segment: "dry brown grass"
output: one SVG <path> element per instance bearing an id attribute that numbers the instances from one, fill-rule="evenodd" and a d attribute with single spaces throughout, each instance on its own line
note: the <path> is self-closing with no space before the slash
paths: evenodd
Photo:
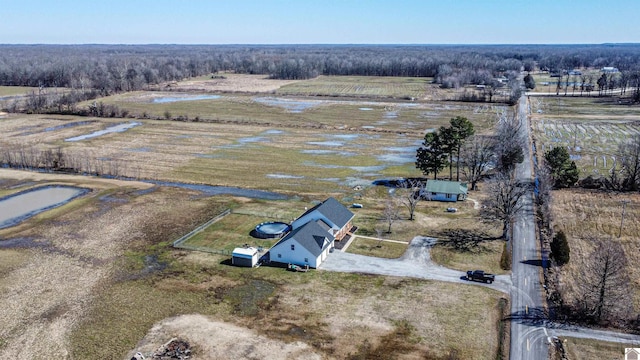
<path id="1" fill-rule="evenodd" d="M 283 86 L 299 82 L 302 80 L 282 80 L 270 79 L 265 75 L 236 74 L 234 73 L 220 73 L 213 76 L 209 75 L 178 82 L 158 85 L 157 90 L 174 91 L 218 92 L 233 93 L 237 92 L 256 93 L 272 93 Z"/>
<path id="2" fill-rule="evenodd" d="M 353 253 L 370 256 L 385 258 L 398 258 L 404 254 L 408 246 L 408 243 L 400 243 L 388 241 L 384 241 L 384 235 L 381 240 L 369 238 L 356 237 L 349 246 L 347 250 L 349 253 Z"/>
<path id="3" fill-rule="evenodd" d="M 553 191 L 553 213 L 555 221 L 554 226 L 556 230 L 563 230 L 568 237 L 571 253 L 571 261 L 561 269 L 561 286 L 565 289 L 566 298 L 570 303 L 577 295 L 574 280 L 582 270 L 581 260 L 586 259 L 595 248 L 587 239 L 594 237 L 609 241 L 616 241 L 621 243 L 630 264 L 628 269 L 634 296 L 634 312 L 640 312 L 640 267 L 633 266 L 640 247 L 640 221 L 640 194 L 634 193 L 620 193 L 580 190 L 567 190 Z M 622 210 L 622 200 L 629 200 L 626 210 L 624 225 L 622 229 L 622 236 L 618 239 Z"/>
<path id="4" fill-rule="evenodd" d="M 3 232 L 3 238 L 26 237 L 44 246 L 0 251 L 0 260 L 11 259 L 0 266 L 0 302 L 4 307 L 0 315 L 0 356 L 17 358 L 87 358 L 122 359 L 157 321 L 185 313 L 201 313 L 221 321 L 252 329 L 265 337 L 286 342 L 301 341 L 326 358 L 345 358 L 351 354 L 370 355 L 396 350 L 403 353 L 402 358 L 444 357 L 452 351 L 464 356 L 493 357 L 497 349 L 498 336 L 496 326 L 500 316 L 496 308 L 501 294 L 485 288 L 435 282 L 317 271 L 303 274 L 287 272 L 278 268 L 247 269 L 227 266 L 228 258 L 173 250 L 167 246 L 170 241 L 219 212 L 221 208 L 241 203 L 258 210 L 251 201 L 221 197 L 197 199 L 192 192 L 170 188 L 161 188 L 142 194 L 118 181 L 66 176 L 76 184 L 100 184 L 81 204 L 33 221 L 38 225 L 12 228 Z M 51 177 L 61 181 L 57 175 L 35 174 L 40 181 Z"/>
<path id="5" fill-rule="evenodd" d="M 2 266 L 3 275 L 0 281 L 0 287 L 6 290 L 0 293 L 0 301 L 3 305 L 3 310 L 0 314 L 0 338 L 4 339 L 4 345 L 0 352 L 3 356 L 18 358 L 69 358 L 68 338 L 75 326 L 90 310 L 89 304 L 100 292 L 103 285 L 112 275 L 114 259 L 122 255 L 127 248 L 144 239 L 143 224 L 153 222 L 173 210 L 185 212 L 181 205 L 187 205 L 193 213 L 194 207 L 184 196 L 175 197 L 177 190 L 158 190 L 151 196 L 136 196 L 130 187 L 119 188 L 112 183 L 110 192 L 106 182 L 101 185 L 107 189 L 95 191 L 85 197 L 62 207 L 53 215 L 50 211 L 25 223 L 30 225 L 14 227 L 3 230 L 3 237 L 29 239 L 12 249 L 1 249 L 2 256 L 12 256 L 12 261 Z M 101 196 L 108 194 L 122 201 L 100 200 Z M 40 178 L 46 178 L 47 174 L 35 174 Z M 84 202 L 82 207 L 74 207 L 78 202 Z M 77 183 L 81 183 L 83 178 L 75 178 Z M 86 186 L 94 181 L 84 178 L 88 180 Z"/>
<path id="6" fill-rule="evenodd" d="M 624 359 L 624 349 L 627 347 L 635 347 L 630 344 L 623 344 L 603 342 L 589 339 L 569 338 L 563 338 L 565 349 L 570 359 Z"/>

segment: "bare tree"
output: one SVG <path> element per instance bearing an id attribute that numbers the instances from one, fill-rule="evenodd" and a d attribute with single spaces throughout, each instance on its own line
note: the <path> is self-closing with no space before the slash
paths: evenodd
<path id="1" fill-rule="evenodd" d="M 632 303 L 630 285 L 627 269 L 627 259 L 620 243 L 614 240 L 592 239 L 596 244 L 596 248 L 590 256 L 585 257 L 583 270 L 580 271 L 581 277 L 578 282 L 580 289 L 578 308 L 583 315 L 596 322 L 622 320 L 627 319 L 630 314 Z"/>
<path id="2" fill-rule="evenodd" d="M 513 115 L 510 116 L 504 111 L 498 114 L 499 119 L 496 131 L 496 140 L 494 143 L 494 152 L 496 156 L 497 168 L 498 172 L 510 173 L 514 170 L 516 165 L 524 160 L 524 147 L 526 146 L 527 140 L 524 138 L 522 130 L 523 124 L 517 116 Z"/>
<path id="3" fill-rule="evenodd" d="M 620 145 L 618 151 L 618 158 L 620 159 L 623 177 L 623 185 L 625 189 L 634 191 L 640 189 L 640 135 L 636 135 L 627 142 Z"/>
<path id="4" fill-rule="evenodd" d="M 466 179 L 471 184 L 471 190 L 477 190 L 477 184 L 486 174 L 490 170 L 492 163 L 495 163 L 494 142 L 492 138 L 486 136 L 476 135 L 462 147 L 459 160 L 462 166 L 462 172 Z"/>
<path id="5" fill-rule="evenodd" d="M 535 183 L 536 201 L 537 206 L 545 206 L 549 207 L 550 205 L 552 195 L 552 191 L 554 183 L 551 173 L 550 169 L 543 163 L 537 163 L 535 171 L 536 177 Z"/>
<path id="6" fill-rule="evenodd" d="M 395 199 L 391 196 L 385 201 L 385 206 L 383 212 L 383 219 L 388 226 L 387 231 L 388 235 L 392 232 L 392 226 L 395 222 L 395 221 L 399 219 L 399 213 L 397 205 Z"/>
<path id="7" fill-rule="evenodd" d="M 485 201 L 482 216 L 487 220 L 497 220 L 502 222 L 503 226 L 503 232 L 502 237 L 508 240 L 510 225 L 522 212 L 525 204 L 524 201 L 525 197 L 528 192 L 528 186 L 520 182 L 516 178 L 503 173 L 498 173 L 488 181 L 488 196 Z"/>
<path id="8" fill-rule="evenodd" d="M 422 192 L 424 191 L 425 186 L 425 182 L 415 179 L 408 179 L 405 186 L 406 190 L 403 190 L 400 196 L 400 203 L 405 206 L 406 206 L 409 212 L 409 220 L 412 221 L 414 220 L 414 215 L 417 205 L 421 199 Z"/>

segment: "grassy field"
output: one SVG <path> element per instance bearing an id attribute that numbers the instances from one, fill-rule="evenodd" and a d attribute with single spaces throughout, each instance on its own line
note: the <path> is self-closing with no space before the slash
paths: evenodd
<path id="1" fill-rule="evenodd" d="M 140 280 L 113 284 L 95 304 L 88 319 L 81 324 L 72 340 L 74 357 L 89 354 L 112 359 L 113 350 L 134 348 L 136 342 L 154 322 L 176 314 L 197 312 L 253 329 L 266 336 L 288 342 L 301 341 L 311 344 L 316 351 L 333 358 L 346 358 L 351 354 L 369 357 L 394 351 L 412 357 L 445 358 L 451 351 L 463 356 L 473 354 L 482 358 L 492 358 L 497 350 L 497 334 L 488 335 L 487 328 L 495 328 L 498 319 L 493 311 L 486 311 L 484 307 L 495 308 L 499 300 L 499 294 L 479 287 L 456 286 L 431 282 L 397 279 L 374 276 L 314 272 L 301 275 L 275 268 L 245 269 L 219 265 L 221 257 L 196 255 L 185 256 L 178 264 L 171 262 L 170 270 Z M 464 332 L 459 331 L 459 322 L 475 325 Z M 389 345 L 388 338 L 400 332 L 405 336 L 395 338 Z M 330 312 L 322 311 L 328 304 L 334 304 Z M 423 310 L 418 313 L 412 311 L 417 305 Z M 136 320 L 122 322 L 122 318 Z"/>
<path id="2" fill-rule="evenodd" d="M 9 96 L 21 95 L 25 95 L 33 91 L 38 91 L 38 87 L 36 87 L 14 86 L 0 86 L 0 97 Z"/>
<path id="3" fill-rule="evenodd" d="M 640 194 L 629 193 L 619 194 L 607 192 L 595 192 L 579 190 L 563 190 L 554 192 L 554 202 L 553 211 L 557 230 L 563 230 L 567 235 L 571 251 L 571 262 L 562 268 L 561 274 L 569 304 L 577 296 L 575 285 L 572 280 L 583 268 L 581 259 L 586 259 L 595 247 L 587 240 L 593 236 L 610 241 L 620 242 L 631 265 L 640 246 L 640 240 L 637 235 L 640 231 L 640 224 L 637 220 L 640 216 Z M 633 294 L 633 301 L 635 313 L 640 311 L 640 268 L 632 265 L 628 268 Z M 629 200 L 626 209 L 625 221 L 622 228 L 621 236 L 617 237 L 620 231 L 622 208 L 622 200 Z"/>
<path id="4" fill-rule="evenodd" d="M 230 253 L 234 248 L 243 246 L 245 244 L 256 247 L 270 248 L 277 240 L 261 240 L 250 236 L 250 232 L 254 229 L 256 225 L 269 219 L 259 217 L 233 213 L 223 218 L 187 240 L 183 244 L 189 246 L 203 247 L 218 251 L 225 251 Z"/>
<path id="5" fill-rule="evenodd" d="M 372 77 L 372 76 L 320 76 L 313 79 L 294 83 L 289 85 L 285 85 L 277 90 L 275 94 L 282 95 L 326 96 L 337 97 L 360 97 L 373 98 L 422 99 L 426 97 L 429 90 L 432 86 L 433 78 Z"/>
<path id="6" fill-rule="evenodd" d="M 565 350 L 570 359 L 624 359 L 624 354 L 625 348 L 634 347 L 630 344 L 621 344 L 604 342 L 587 339 L 569 338 L 563 338 Z"/>
<path id="7" fill-rule="evenodd" d="M 165 118 L 167 114 L 172 118 L 180 117 L 193 120 L 237 123 L 262 125 L 274 127 L 280 126 L 295 127 L 327 127 L 344 130 L 421 132 L 448 123 L 449 119 L 459 115 L 467 117 L 477 125 L 478 130 L 487 129 L 495 119 L 495 114 L 500 105 L 482 105 L 465 103 L 419 102 L 401 102 L 340 99 L 331 100 L 314 97 L 282 97 L 261 95 L 225 94 L 216 99 L 168 102 L 158 103 L 153 101 L 179 95 L 168 92 L 133 92 L 100 99 L 103 103 L 116 105 L 122 109 L 127 109 L 131 116 L 144 117 Z M 88 102 L 79 106 L 89 106 Z"/>
<path id="8" fill-rule="evenodd" d="M 346 252 L 352 253 L 383 258 L 389 258 L 393 259 L 398 258 L 403 255 L 407 248 L 408 244 L 404 243 L 399 243 L 388 241 L 384 241 L 384 237 L 381 238 L 382 240 L 361 237 L 357 237 L 350 245 Z"/>
<path id="9" fill-rule="evenodd" d="M 487 131 L 495 115 L 491 109 L 477 110 L 474 106 L 452 104 L 438 105 L 443 111 L 418 119 L 418 113 L 425 111 L 410 107 L 406 110 L 412 120 L 400 118 L 386 120 L 380 125 L 375 125 L 382 115 L 373 116 L 371 111 L 358 110 L 357 105 L 332 105 L 323 110 L 335 125 L 294 126 L 296 116 L 318 125 L 316 120 L 310 120 L 318 114 L 294 113 L 260 104 L 232 110 L 241 114 L 251 113 L 251 106 L 264 107 L 280 113 L 280 117 L 256 110 L 255 123 L 231 122 L 213 123 L 175 122 L 156 120 L 139 120 L 142 125 L 121 133 L 117 133 L 78 142 L 64 142 L 67 138 L 92 132 L 128 120 L 83 118 L 65 116 L 21 115 L 11 116 L 0 122 L 0 128 L 7 136 L 1 140 L 3 146 L 16 148 L 30 146 L 40 149 L 62 147 L 78 158 L 89 158 L 94 168 L 117 169 L 120 175 L 126 176 L 256 188 L 295 193 L 322 193 L 339 191 L 349 198 L 349 189 L 382 177 L 415 176 L 420 173 L 413 167 L 415 152 L 421 141 L 425 131 L 446 124 L 453 115 L 467 116 L 475 122 L 479 132 Z M 350 112 L 364 116 L 360 120 Z M 341 127 L 336 124 L 336 119 L 341 119 Z M 365 128 L 365 124 L 372 124 L 373 128 Z M 274 119 L 263 119 L 271 115 Z"/>
<path id="10" fill-rule="evenodd" d="M 197 312 L 286 342 L 303 341 L 327 358 L 377 358 L 392 351 L 408 358 L 496 357 L 502 295 L 486 288 L 408 279 L 315 271 L 299 275 L 276 268 L 245 269 L 228 266 L 229 257 L 172 249 L 169 243 L 229 207 L 234 212 L 190 240 L 194 244 L 227 250 L 246 243 L 268 247 L 273 241 L 257 241 L 248 235 L 255 225 L 266 220 L 290 221 L 316 202 L 332 195 L 343 203 L 362 202 L 364 209 L 354 209 L 359 235 L 376 235 L 389 188 L 371 185 L 373 180 L 399 176 L 419 176 L 412 159 L 425 131 L 447 124 L 452 116 L 466 116 L 476 124 L 477 132 L 489 132 L 499 107 L 449 102 L 400 102 L 372 100 L 330 100 L 243 94 L 226 92 L 218 99 L 156 103 L 152 100 L 177 94 L 161 91 L 116 95 L 102 101 L 128 109 L 134 116 L 185 117 L 199 122 L 137 119 L 142 125 L 123 132 L 71 143 L 64 140 L 132 120 L 46 115 L 8 115 L 0 121 L 3 149 L 30 149 L 25 153 L 60 147 L 85 165 L 125 176 L 276 191 L 290 196 L 289 200 L 267 201 L 225 196 L 205 197 L 194 191 L 147 185 L 98 185 L 90 177 L 75 177 L 67 182 L 96 189 L 91 195 L 36 218 L 22 226 L 0 232 L 1 237 L 33 239 L 45 248 L 0 249 L 0 260 L 12 258 L 0 266 L 0 289 L 19 289 L 0 293 L 0 301 L 12 305 L 0 317 L 0 354 L 8 356 L 42 354 L 53 357 L 123 358 L 155 323 L 171 316 Z M 469 200 L 454 214 L 444 212 L 448 204 L 421 202 L 412 222 L 403 208 L 389 238 L 408 242 L 419 234 L 447 239 L 447 230 L 478 230 L 477 211 Z M 368 79 L 366 88 L 343 88 L 344 96 L 358 97 L 357 90 L 395 97 L 423 86 L 418 79 L 403 79 L 398 83 Z M 475 263 L 499 262 L 499 251 L 462 252 L 443 246 L 439 258 L 456 267 L 475 267 Z M 399 257 L 405 249 L 405 244 L 385 243 L 381 248 L 364 239 L 353 244 L 352 251 L 369 251 L 369 255 Z M 9 193 L 15 185 L 28 186 L 30 179 L 0 182 L 0 193 Z M 272 84 L 256 78 L 253 86 L 293 88 L 304 82 Z M 345 86 L 334 79 L 317 89 Z"/>
<path id="11" fill-rule="evenodd" d="M 606 100 L 581 98 L 575 99 L 561 99 L 535 98 L 531 100 L 533 116 L 532 121 L 538 148 L 541 155 L 553 147 L 562 146 L 567 148 L 581 171 L 581 177 L 606 174 L 613 165 L 615 157 L 619 144 L 640 133 L 639 117 L 635 108 Z"/>

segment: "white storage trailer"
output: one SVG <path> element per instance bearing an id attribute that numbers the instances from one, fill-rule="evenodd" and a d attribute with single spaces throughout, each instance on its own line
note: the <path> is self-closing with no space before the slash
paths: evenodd
<path id="1" fill-rule="evenodd" d="M 252 247 L 242 248 L 235 248 L 232 253 L 232 264 L 236 266 L 249 267 L 253 267 L 257 265 L 259 253 L 257 248 Z"/>

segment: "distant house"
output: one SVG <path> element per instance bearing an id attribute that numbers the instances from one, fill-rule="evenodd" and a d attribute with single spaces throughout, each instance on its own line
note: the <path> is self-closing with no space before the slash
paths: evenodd
<path id="1" fill-rule="evenodd" d="M 330 197 L 330 198 L 308 210 L 294 221 L 291 225 L 294 230 L 311 221 L 320 220 L 329 227 L 328 231 L 338 241 L 342 240 L 352 226 L 352 222 L 354 214 L 334 198 Z"/>
<path id="2" fill-rule="evenodd" d="M 270 260 L 274 262 L 293 264 L 301 266 L 307 265 L 312 268 L 316 268 L 325 260 L 329 253 L 330 249 L 334 247 L 335 238 L 329 233 L 330 226 L 320 219 L 316 220 L 312 220 L 294 229 L 272 247 L 269 251 Z"/>
<path id="3" fill-rule="evenodd" d="M 424 190 L 422 192 L 422 197 L 427 200 L 436 201 L 446 201 L 453 202 L 466 200 L 468 189 L 467 185 L 468 184 L 454 181 L 434 180 L 428 180 Z"/>
<path id="4" fill-rule="evenodd" d="M 640 348 L 626 348 L 625 351 L 625 360 L 640 360 Z"/>
<path id="5" fill-rule="evenodd" d="M 604 73 L 618 73 L 619 71 L 619 69 L 614 67 L 604 67 L 600 70 Z"/>
<path id="6" fill-rule="evenodd" d="M 578 76 L 582 75 L 582 72 L 579 70 L 574 69 L 574 70 L 569 71 L 568 74 L 574 76 Z"/>

